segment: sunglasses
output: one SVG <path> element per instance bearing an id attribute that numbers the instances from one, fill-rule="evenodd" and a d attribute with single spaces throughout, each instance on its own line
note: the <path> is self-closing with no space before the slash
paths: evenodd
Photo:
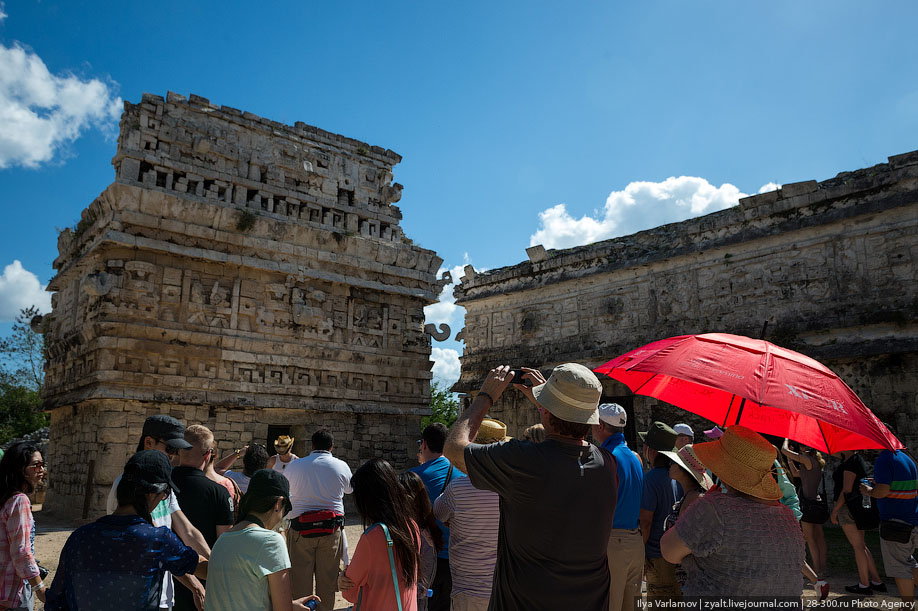
<path id="1" fill-rule="evenodd" d="M 45 462 L 36 462 L 29 465 L 27 466 L 37 469 L 44 469 L 46 464 Z"/>
<path id="2" fill-rule="evenodd" d="M 165 446 L 165 453 L 170 456 L 178 455 L 180 449 L 169 446 L 163 439 L 157 439 L 156 442 L 161 443 Z"/>

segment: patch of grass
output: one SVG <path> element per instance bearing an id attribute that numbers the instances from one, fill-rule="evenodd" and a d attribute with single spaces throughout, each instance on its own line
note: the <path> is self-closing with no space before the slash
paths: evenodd
<path id="1" fill-rule="evenodd" d="M 247 208 L 239 212 L 236 225 L 237 230 L 243 232 L 247 232 L 253 228 L 257 218 L 257 214 Z"/>

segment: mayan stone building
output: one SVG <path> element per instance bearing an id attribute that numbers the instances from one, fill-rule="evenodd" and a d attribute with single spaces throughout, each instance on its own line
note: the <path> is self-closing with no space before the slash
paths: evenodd
<path id="1" fill-rule="evenodd" d="M 918 279 L 918 151 L 890 158 L 888 163 L 853 172 L 844 172 L 825 182 L 810 181 L 784 185 L 781 190 L 746 198 L 735 207 L 694 219 L 583 247 L 547 251 L 540 246 L 527 249 L 529 261 L 480 274 L 468 266 L 456 293 L 458 303 L 466 308 L 461 378 L 453 390 L 474 394 L 489 369 L 498 364 L 527 365 L 547 370 L 562 362 L 576 361 L 592 367 L 653 340 L 684 334 L 723 332 L 760 337 L 765 327 L 765 339 L 821 360 L 839 374 L 876 414 L 896 425 L 904 442 L 914 449 L 918 442 Z M 710 424 L 689 413 L 631 393 L 625 386 L 602 375 L 606 400 L 616 400 L 631 412 L 629 438 L 655 419 Z M 490 414 L 507 422 L 512 436 L 539 419 L 536 412 L 519 393 L 510 389 Z"/>
<path id="2" fill-rule="evenodd" d="M 253 442 L 266 444 L 283 432 L 296 436 L 295 453 L 302 455 L 315 428 L 326 427 L 335 435 L 338 455 L 352 464 L 380 454 L 403 466 L 413 456 L 420 416 L 429 412 L 430 338 L 425 334 L 423 307 L 435 301 L 444 282 L 435 278 L 442 259 L 406 239 L 399 226 L 401 185 L 392 182 L 397 153 L 299 123 L 291 127 L 201 99 L 170 94 L 166 99 L 145 93 L 140 104 L 125 103 L 114 164 L 117 177 L 84 212 L 76 229 L 61 234 L 53 281 L 53 311 L 46 321 L 48 358 L 43 399 L 51 414 L 50 488 L 47 503 L 53 510 L 90 518 L 101 513 L 108 489 L 137 444 L 145 417 L 159 412 L 212 428 L 222 452 Z"/>

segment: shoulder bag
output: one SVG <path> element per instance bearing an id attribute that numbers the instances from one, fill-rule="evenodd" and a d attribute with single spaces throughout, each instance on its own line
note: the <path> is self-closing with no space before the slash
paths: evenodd
<path id="1" fill-rule="evenodd" d="M 395 593 L 398 611 L 402 611 L 402 606 L 395 563 L 394 559 L 393 542 L 387 526 L 382 523 L 375 523 L 365 530 L 364 535 L 378 525 L 382 528 L 386 541 L 391 571 Z M 357 611 L 362 611 L 362 600 L 363 586 L 361 586 L 358 595 L 358 600 L 354 609 Z"/>

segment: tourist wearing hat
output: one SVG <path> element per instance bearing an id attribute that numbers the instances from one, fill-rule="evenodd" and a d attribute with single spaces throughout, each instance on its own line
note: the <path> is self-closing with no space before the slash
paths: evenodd
<path id="1" fill-rule="evenodd" d="M 515 440 L 484 445 L 474 443 L 484 417 L 512 381 L 513 373 L 508 365 L 491 369 L 476 397 L 451 428 L 444 452 L 457 468 L 467 472 L 474 487 L 494 491 L 500 496 L 499 546 L 490 604 L 492 609 L 606 609 L 609 605 L 609 572 L 607 566 L 607 547 L 616 506 L 617 480 L 615 460 L 609 452 L 584 441 L 591 425 L 599 423 L 598 405 L 603 389 L 595 375 L 581 364 L 569 363 L 555 367 L 547 381 L 537 369 L 522 368 L 524 383 L 513 385 L 537 407 L 547 438 L 542 444 Z M 558 575 L 564 575 L 564 586 L 559 588 Z"/>
<path id="2" fill-rule="evenodd" d="M 661 548 L 665 558 L 672 563 L 681 563 L 688 575 L 683 592 L 686 597 L 772 597 L 800 601 L 803 583 L 800 577 L 805 557 L 804 540 L 793 512 L 778 501 L 783 495 L 771 472 L 777 452 L 774 447 L 760 435 L 745 427 L 731 426 L 718 441 L 695 444 L 692 448 L 698 460 L 715 474 L 727 491 L 723 494 L 716 488 L 694 502 L 661 539 Z"/>
<path id="3" fill-rule="evenodd" d="M 679 423 L 673 426 L 673 428 L 677 435 L 675 446 L 677 450 L 687 444 L 692 444 L 694 441 L 694 432 L 690 425 L 683 423 Z"/>
<path id="4" fill-rule="evenodd" d="M 117 507 L 114 513 L 73 531 L 63 548 L 45 607 L 46 611 L 120 611 L 126 609 L 154 611 L 160 608 L 160 587 L 165 570 L 177 576 L 193 573 L 206 578 L 207 562 L 193 549 L 186 546 L 168 528 L 153 526 L 151 513 L 171 492 L 180 492 L 171 475 L 172 467 L 165 453 L 154 450 L 144 450 L 133 455 L 127 463 L 116 491 Z"/>
<path id="5" fill-rule="evenodd" d="M 644 476 L 640 512 L 641 530 L 645 545 L 645 559 L 646 591 L 648 600 L 662 601 L 680 599 L 680 590 L 676 577 L 676 566 L 661 556 L 660 539 L 664 532 L 664 523 L 676 501 L 682 497 L 682 489 L 670 476 L 671 459 L 664 452 L 674 452 L 677 434 L 671 426 L 659 421 L 654 421 L 648 431 L 638 433 L 639 438 L 644 442 L 643 449 L 644 459 L 651 468 Z"/>
<path id="6" fill-rule="evenodd" d="M 293 461 L 284 473 L 290 484 L 290 497 L 292 508 L 287 517 L 291 522 L 286 534 L 291 563 L 292 594 L 297 598 L 315 593 L 322 599 L 318 611 L 331 611 L 334 607 L 334 594 L 341 562 L 347 565 L 346 542 L 344 534 L 344 495 L 352 492 L 350 467 L 342 460 L 334 456 L 334 437 L 328 430 L 319 429 L 311 437 L 311 453 L 305 457 Z"/>
<path id="7" fill-rule="evenodd" d="M 281 473 L 263 468 L 254 474 L 240 504 L 240 519 L 234 527 L 222 535 L 213 547 L 208 573 L 205 611 L 253 611 L 306 610 L 305 603 L 319 598 L 313 595 L 291 601 L 290 561 L 284 537 L 273 530 L 291 508 L 289 482 Z"/>
<path id="8" fill-rule="evenodd" d="M 619 611 L 632 608 L 637 597 L 641 597 L 641 585 L 644 567 L 644 541 L 640 531 L 640 509 L 643 487 L 643 467 L 639 456 L 628 447 L 624 435 L 624 428 L 627 422 L 627 412 L 621 405 L 614 403 L 606 403 L 598 405 L 599 423 L 591 426 L 594 441 L 612 454 L 616 461 L 618 482 L 617 491 L 617 502 L 607 551 L 610 574 L 610 611 Z"/>
<path id="9" fill-rule="evenodd" d="M 497 557 L 498 526 L 500 517 L 499 496 L 493 491 L 475 488 L 467 476 L 452 480 L 434 504 L 434 512 L 438 520 L 449 524 L 451 537 L 450 568 L 452 576 L 451 609 L 458 611 L 487 611 L 491 593 L 494 569 Z M 509 441 L 506 425 L 498 420 L 484 418 L 474 441 L 478 444 L 488 444 Z"/>
<path id="10" fill-rule="evenodd" d="M 144 423 L 136 451 L 156 450 L 168 457 L 172 464 L 177 464 L 180 450 L 190 448 L 191 444 L 184 439 L 185 425 L 175 418 L 164 414 L 149 416 Z M 168 496 L 152 512 L 153 525 L 170 528 L 187 545 L 206 558 L 210 556 L 210 547 L 202 534 L 191 522 L 181 509 L 175 491 L 169 491 Z M 171 574 L 166 571 L 160 593 L 160 607 L 172 609 L 175 589 Z M 194 575 L 189 574 L 178 578 L 183 585 L 193 592 L 199 606 L 203 606 L 204 588 Z M 108 514 L 113 514 L 118 507 L 117 488 L 122 477 L 120 474 L 113 483 L 108 496 L 106 508 Z"/>
<path id="11" fill-rule="evenodd" d="M 685 510 L 715 485 L 693 450 L 693 444 L 686 444 L 676 452 L 668 451 L 660 452 L 672 460 L 669 472 L 671 479 L 679 484 L 683 491 L 682 497 L 674 504 L 673 508 L 664 525 L 664 530 L 668 530 Z"/>
<path id="12" fill-rule="evenodd" d="M 295 440 L 294 436 L 284 435 L 280 435 L 274 442 L 274 447 L 277 453 L 269 458 L 266 468 L 272 469 L 281 472 L 285 471 L 291 462 L 299 457 L 292 452 L 292 448 Z"/>

